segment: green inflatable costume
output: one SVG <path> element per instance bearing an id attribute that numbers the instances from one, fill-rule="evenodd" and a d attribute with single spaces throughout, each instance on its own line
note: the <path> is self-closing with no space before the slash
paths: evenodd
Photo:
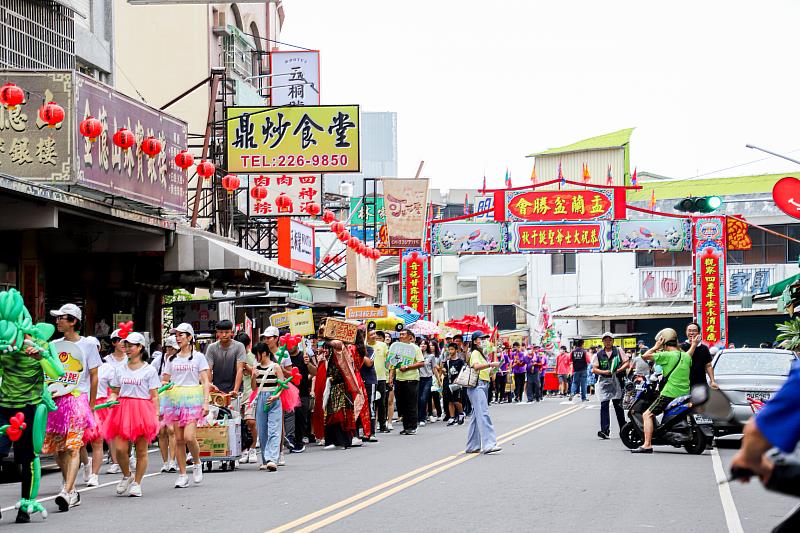
<path id="1" fill-rule="evenodd" d="M 16 507 L 20 511 L 16 521 L 28 521 L 31 514 L 41 512 L 44 519 L 48 516 L 43 506 L 36 500 L 39 489 L 41 473 L 40 453 L 43 445 L 48 413 L 56 410 L 56 406 L 45 383 L 45 374 L 50 378 L 56 380 L 64 374 L 64 368 L 49 340 L 55 331 L 54 325 L 45 323 L 34 324 L 21 296 L 16 289 L 0 292 L 0 371 L 2 378 L 0 385 L 0 419 L 9 422 L 15 412 L 22 412 L 27 419 L 32 421 L 31 428 L 14 443 L 15 461 L 23 467 L 22 496 Z M 24 471 L 26 467 L 30 470 L 29 474 Z M 28 348 L 34 348 L 29 355 Z"/>

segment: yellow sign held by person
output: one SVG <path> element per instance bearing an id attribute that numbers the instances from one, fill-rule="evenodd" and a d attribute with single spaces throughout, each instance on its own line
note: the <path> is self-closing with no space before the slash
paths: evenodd
<path id="1" fill-rule="evenodd" d="M 275 313 L 269 316 L 270 321 L 270 325 L 277 328 L 285 328 L 289 327 L 289 312 L 281 312 L 279 313 Z"/>
<path id="2" fill-rule="evenodd" d="M 311 335 L 315 333 L 314 321 L 313 314 L 311 309 L 298 309 L 288 313 L 289 328 L 292 335 Z"/>
<path id="3" fill-rule="evenodd" d="M 227 107 L 227 163 L 229 172 L 248 173 L 336 173 L 360 171 L 360 125 L 359 106 L 355 105 L 331 106 L 257 107 Z"/>

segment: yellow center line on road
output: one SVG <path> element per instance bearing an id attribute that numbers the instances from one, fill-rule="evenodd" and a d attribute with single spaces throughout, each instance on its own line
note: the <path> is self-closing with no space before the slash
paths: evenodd
<path id="1" fill-rule="evenodd" d="M 360 502 L 355 505 L 299 530 L 298 533 L 311 532 L 344 518 L 442 472 L 481 455 L 460 452 L 392 479 L 339 502 L 268 531 L 268 533 L 275 533 L 288 531 L 384 489 L 390 489 Z M 498 440 L 498 444 L 509 441 L 520 436 L 582 409 L 582 406 L 575 406 L 547 416 L 527 424 L 501 435 Z"/>

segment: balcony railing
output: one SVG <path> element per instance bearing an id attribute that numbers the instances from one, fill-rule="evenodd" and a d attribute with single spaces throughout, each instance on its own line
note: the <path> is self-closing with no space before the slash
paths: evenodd
<path id="1" fill-rule="evenodd" d="M 682 301 L 691 301 L 693 296 L 692 267 L 642 268 L 638 269 L 638 293 L 640 301 L 651 302 Z M 798 266 L 790 264 L 734 265 L 728 264 L 726 271 L 726 290 L 729 299 L 738 300 L 745 294 L 757 294 L 766 292 L 768 286 L 799 272 Z"/>

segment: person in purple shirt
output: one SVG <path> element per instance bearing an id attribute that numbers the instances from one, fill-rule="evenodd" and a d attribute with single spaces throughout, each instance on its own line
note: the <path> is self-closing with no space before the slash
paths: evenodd
<path id="1" fill-rule="evenodd" d="M 523 402 L 522 395 L 525 383 L 526 364 L 526 352 L 519 350 L 520 346 L 518 342 L 512 344 L 511 359 L 511 369 L 514 379 L 514 402 Z"/>
<path id="2" fill-rule="evenodd" d="M 506 386 L 509 367 L 511 360 L 511 358 L 506 347 L 498 354 L 498 360 L 501 364 L 495 376 L 494 384 L 495 388 L 494 390 L 497 403 L 502 403 L 505 399 L 507 402 Z"/>
<path id="3" fill-rule="evenodd" d="M 540 373 L 538 368 L 536 365 L 537 356 L 533 347 L 529 347 L 526 357 L 526 398 L 528 403 L 538 402 L 540 393 L 538 392 L 540 383 Z"/>
<path id="4" fill-rule="evenodd" d="M 538 346 L 534 346 L 533 349 L 534 354 L 531 364 L 534 370 L 534 374 L 538 374 L 538 385 L 534 382 L 534 397 L 537 402 L 541 401 L 543 398 L 543 388 L 545 375 L 547 367 L 547 358 L 545 352 Z"/>

